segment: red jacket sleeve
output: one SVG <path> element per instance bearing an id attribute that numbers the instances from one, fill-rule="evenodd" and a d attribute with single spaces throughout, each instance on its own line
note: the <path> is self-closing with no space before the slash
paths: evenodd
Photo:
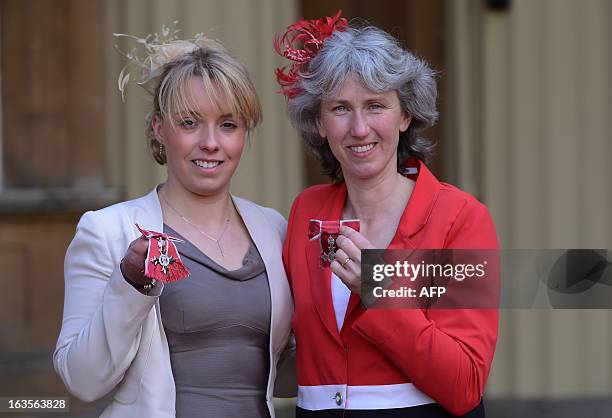
<path id="1" fill-rule="evenodd" d="M 420 309 L 369 309 L 352 325 L 360 334 L 378 346 L 409 378 L 417 387 L 431 397 L 452 414 L 463 415 L 478 405 L 481 400 L 493 357 L 497 339 L 498 313 L 497 309 L 431 309 L 425 312 Z M 485 206 L 474 200 L 467 203 L 460 211 L 447 234 L 445 248 L 454 249 L 498 249 L 498 244 L 493 222 Z"/>

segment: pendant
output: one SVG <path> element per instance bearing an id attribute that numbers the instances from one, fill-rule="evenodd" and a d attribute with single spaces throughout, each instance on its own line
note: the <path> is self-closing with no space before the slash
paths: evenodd
<path id="1" fill-rule="evenodd" d="M 164 274 L 167 274 L 168 270 L 168 266 L 176 261 L 172 256 L 168 256 L 164 254 L 161 254 L 159 258 L 154 256 L 151 260 L 154 266 L 161 265 L 161 269 Z"/>
<path id="2" fill-rule="evenodd" d="M 224 254 L 221 246 L 219 242 L 217 242 L 217 244 L 221 255 L 224 259 Z"/>
<path id="3" fill-rule="evenodd" d="M 161 236 L 157 238 L 160 256 L 159 257 L 155 256 L 151 260 L 154 266 L 161 265 L 161 269 L 164 274 L 168 274 L 168 266 L 176 261 L 174 259 L 172 256 L 168 256 L 168 245 L 167 241 Z"/>
<path id="4" fill-rule="evenodd" d="M 324 263 L 329 264 L 335 260 L 336 256 L 336 252 L 335 239 L 334 235 L 330 234 L 328 237 L 327 242 L 327 252 L 323 251 L 321 258 L 323 262 Z"/>

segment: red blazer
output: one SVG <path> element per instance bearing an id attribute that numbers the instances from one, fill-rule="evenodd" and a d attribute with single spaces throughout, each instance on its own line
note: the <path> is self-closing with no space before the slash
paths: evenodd
<path id="1" fill-rule="evenodd" d="M 295 304 L 292 324 L 297 343 L 298 406 L 313 410 L 338 407 L 351 409 L 351 393 L 364 392 L 364 388 L 384 387 L 417 390 L 415 405 L 436 401 L 452 414 L 459 415 L 467 413 L 479 404 L 489 372 L 497 340 L 498 310 L 455 309 L 451 310 L 433 309 L 426 311 L 418 309 L 363 309 L 356 294 L 351 294 L 342 331 L 338 331 L 331 295 L 331 269 L 319 267 L 319 248 L 317 242 L 307 240 L 309 219 L 340 220 L 347 193 L 346 184 L 332 185 L 319 185 L 308 188 L 297 197 L 291 210 L 283 257 Z M 486 207 L 468 194 L 450 185 L 439 182 L 423 164 L 419 164 L 415 187 L 388 249 L 410 248 L 497 249 L 498 245 L 494 225 Z M 363 399 L 368 397 L 362 395 L 354 410 L 378 408 L 375 404 L 364 408 Z M 368 398 L 376 402 L 376 396 Z"/>

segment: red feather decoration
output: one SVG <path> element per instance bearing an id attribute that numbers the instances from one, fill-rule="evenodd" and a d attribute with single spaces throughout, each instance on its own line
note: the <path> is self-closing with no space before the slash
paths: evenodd
<path id="1" fill-rule="evenodd" d="M 277 68 L 275 72 L 278 82 L 281 86 L 281 92 L 289 99 L 295 97 L 300 91 L 299 87 L 296 85 L 304 66 L 317 54 L 323 45 L 324 40 L 330 37 L 334 30 L 345 30 L 349 24 L 345 18 L 340 18 L 341 10 L 339 10 L 334 17 L 325 17 L 314 20 L 301 20 L 289 26 L 281 38 L 277 33 L 274 39 L 274 47 L 277 53 L 293 62 L 287 71 L 285 66 Z"/>

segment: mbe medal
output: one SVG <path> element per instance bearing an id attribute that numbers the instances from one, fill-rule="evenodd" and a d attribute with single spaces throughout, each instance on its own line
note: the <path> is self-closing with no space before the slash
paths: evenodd
<path id="1" fill-rule="evenodd" d="M 360 231 L 360 223 L 359 219 L 353 220 L 327 221 L 311 219 L 309 225 L 309 230 L 308 237 L 310 241 L 318 240 L 320 247 L 320 263 L 322 267 L 327 267 L 335 260 L 337 251 L 338 249 L 336 243 L 340 228 L 342 225 L 347 226 L 357 231 Z"/>
<path id="2" fill-rule="evenodd" d="M 136 226 L 143 236 L 148 239 L 149 244 L 145 261 L 145 276 L 166 283 L 177 281 L 189 276 L 189 272 L 182 262 L 174 242 L 183 242 L 179 238 L 173 237 L 167 234 L 145 230 L 136 225 Z"/>

